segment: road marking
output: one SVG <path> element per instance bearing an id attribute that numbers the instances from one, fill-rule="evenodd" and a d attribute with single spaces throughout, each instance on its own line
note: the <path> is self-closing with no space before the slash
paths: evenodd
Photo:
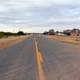
<path id="1" fill-rule="evenodd" d="M 43 59 L 42 53 L 38 50 L 38 47 L 36 39 L 34 37 L 36 51 L 36 59 L 37 65 L 38 75 L 37 73 L 38 77 L 37 75 L 38 80 L 45 80 L 44 72 L 42 67 Z"/>

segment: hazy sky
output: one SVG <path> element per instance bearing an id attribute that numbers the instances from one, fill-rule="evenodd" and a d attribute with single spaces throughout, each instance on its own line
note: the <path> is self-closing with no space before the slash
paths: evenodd
<path id="1" fill-rule="evenodd" d="M 62 30 L 64 28 L 69 28 L 78 27 L 79 29 L 80 21 L 80 0 L 0 0 L 0 30 L 4 30 L 9 31 L 10 28 L 10 31 L 17 31 L 19 28 L 18 26 L 14 26 L 17 25 L 18 23 L 20 27 L 20 30 L 21 29 L 30 32 L 37 32 L 47 30 L 51 27 L 51 28 Z M 72 27 L 73 24 L 75 24 L 77 25 Z M 11 24 L 15 24 L 15 25 L 10 25 Z M 59 26 L 55 26 L 55 24 L 57 25 Z M 22 24 L 24 24 L 26 25 L 22 25 Z M 17 28 L 17 29 L 14 28 L 18 27 Z M 20 26 L 21 23 L 21 25 L 23 26 Z M 63 25 L 64 27 L 61 26 Z M 69 26 L 66 25 L 71 25 Z M 5 25 L 2 25 L 3 24 Z"/>

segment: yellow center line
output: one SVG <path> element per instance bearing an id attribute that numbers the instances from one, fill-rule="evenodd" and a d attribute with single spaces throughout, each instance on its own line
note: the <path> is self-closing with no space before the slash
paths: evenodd
<path id="1" fill-rule="evenodd" d="M 37 73 L 38 77 L 37 75 L 38 80 L 45 80 L 44 72 L 42 66 L 41 62 L 42 64 L 43 62 L 43 58 L 42 54 L 38 49 L 38 47 L 36 39 L 34 37 L 36 51 L 36 58 L 37 62 L 36 60 L 37 64 L 38 74 Z"/>

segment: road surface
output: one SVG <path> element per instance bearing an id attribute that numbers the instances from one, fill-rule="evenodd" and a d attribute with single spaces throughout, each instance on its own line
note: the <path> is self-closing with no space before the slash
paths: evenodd
<path id="1" fill-rule="evenodd" d="M 80 50 L 75 47 L 75 46 L 68 44 L 52 40 L 50 40 L 47 36 L 39 35 L 33 35 L 23 41 L 16 44 L 8 48 L 4 49 L 0 49 L 0 80 L 80 80 Z"/>

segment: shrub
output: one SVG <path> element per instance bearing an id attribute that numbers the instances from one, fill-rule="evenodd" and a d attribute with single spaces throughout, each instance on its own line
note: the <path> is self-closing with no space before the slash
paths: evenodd
<path id="1" fill-rule="evenodd" d="M 0 38 L 4 37 L 4 32 L 0 32 Z"/>

